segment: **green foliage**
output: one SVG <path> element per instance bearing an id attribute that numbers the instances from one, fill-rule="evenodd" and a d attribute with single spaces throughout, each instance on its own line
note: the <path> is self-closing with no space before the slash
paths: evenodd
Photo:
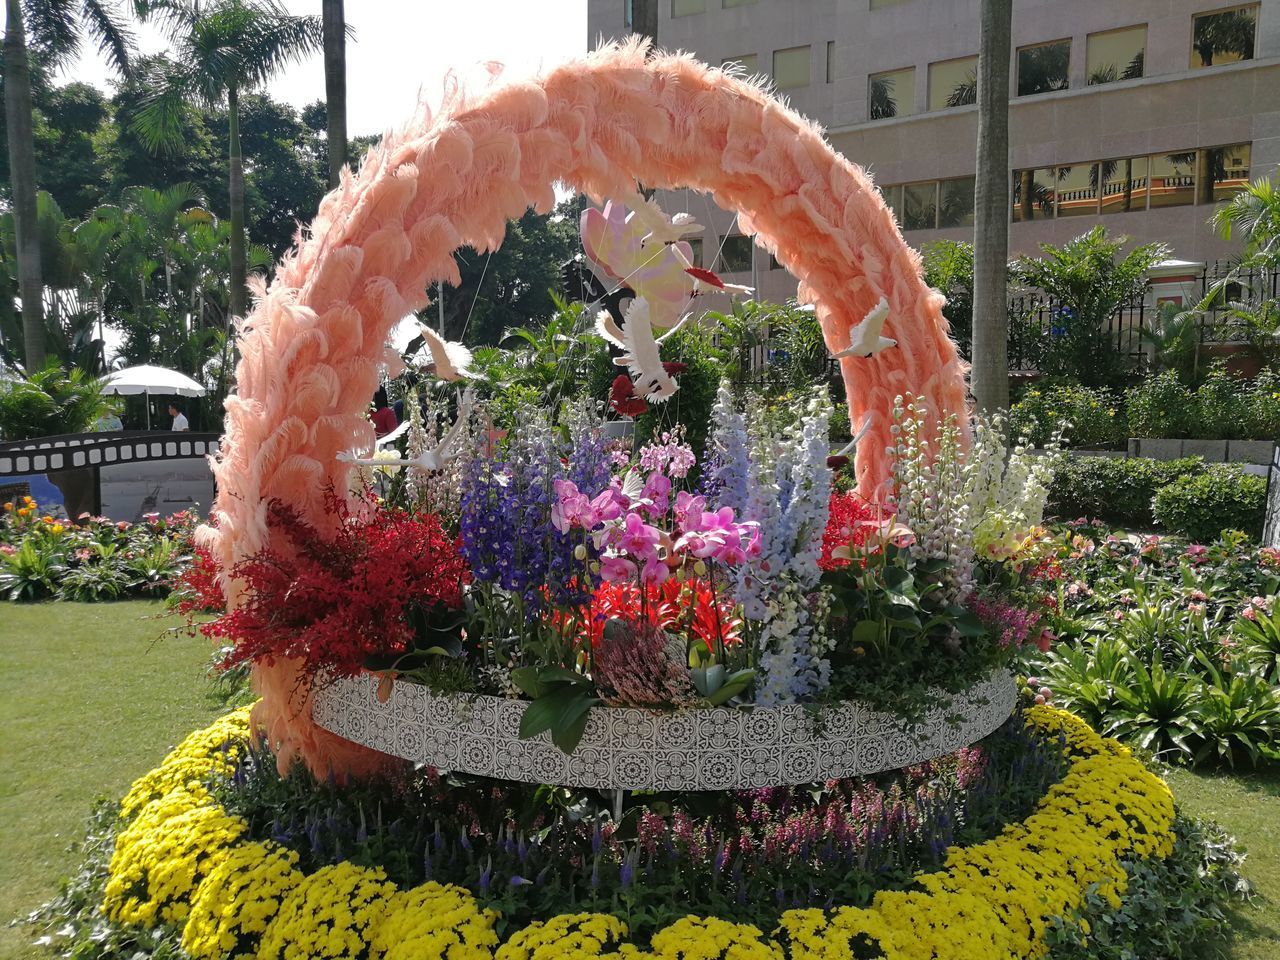
<path id="1" fill-rule="evenodd" d="M 1091 388 L 1077 384 L 1051 382 L 1030 387 L 1011 408 L 1009 416 L 1009 432 L 1012 437 L 1025 438 L 1032 446 L 1043 447 L 1048 443 L 1063 422 L 1067 423 L 1064 445 L 1077 448 L 1096 449 L 1115 447 L 1123 444 L 1127 435 L 1123 411 L 1114 392 L 1107 388 Z"/>
<path id="2" fill-rule="evenodd" d="M 1193 420 L 1192 394 L 1174 371 L 1165 371 L 1147 379 L 1127 392 L 1126 405 L 1130 427 L 1134 436 L 1154 438 L 1179 438 L 1189 436 Z"/>
<path id="3" fill-rule="evenodd" d="M 1236 466 L 1214 464 L 1198 475 L 1184 477 L 1158 490 L 1153 500 L 1153 516 L 1163 528 L 1199 542 L 1212 542 L 1224 530 L 1239 530 L 1255 538 L 1260 535 L 1265 514 L 1266 478 L 1247 473 Z"/>
<path id="4" fill-rule="evenodd" d="M 1267 176 L 1256 180 L 1226 203 L 1215 209 L 1212 222 L 1224 239 L 1231 240 L 1237 233 L 1244 242 L 1246 263 L 1269 268 L 1280 266 L 1280 185 Z"/>
<path id="5" fill-rule="evenodd" d="M 973 288 L 974 284 L 973 245 L 965 241 L 938 240 L 923 247 L 922 252 L 925 284 L 940 291 L 947 299 L 942 311 L 948 321 L 952 338 L 963 345 L 969 344 L 972 337 Z"/>
<path id="6" fill-rule="evenodd" d="M 1141 295 L 1146 286 L 1148 269 L 1168 257 L 1168 246 L 1157 243 L 1143 245 L 1121 255 L 1128 238 L 1110 238 L 1100 225 L 1060 246 L 1041 244 L 1041 257 L 1020 256 L 1012 265 L 1011 276 L 1015 282 L 1044 292 L 1059 304 L 1054 325 L 1063 331 L 1045 344 L 1039 367 L 1047 375 L 1067 377 L 1089 386 L 1117 385 L 1128 377 L 1127 361 L 1103 333 L 1106 321 L 1120 307 Z"/>
<path id="7" fill-rule="evenodd" d="M 81 432 L 89 429 L 106 409 L 107 402 L 103 395 L 101 382 L 76 367 L 67 372 L 54 360 L 45 367 L 26 378 L 0 382 L 0 439 L 8 441 L 27 440 L 39 437 Z"/>
<path id="8" fill-rule="evenodd" d="M 1181 478 L 1199 475 L 1205 468 L 1201 458 L 1161 461 L 1144 458 L 1075 457 L 1063 459 L 1057 466 L 1051 486 L 1048 507 L 1052 514 L 1064 519 L 1087 517 L 1130 528 L 1149 529 L 1157 524 L 1151 506 L 1157 491 Z"/>
<path id="9" fill-rule="evenodd" d="M 1158 374 L 1127 392 L 1127 406 L 1134 436 L 1161 438 L 1234 439 L 1274 439 L 1280 436 L 1280 373 L 1266 368 L 1252 379 L 1235 378 L 1222 363 L 1215 365 L 1196 390 L 1191 390 L 1170 371 Z"/>
<path id="10" fill-rule="evenodd" d="M 662 433 L 682 428 L 686 443 L 699 454 L 705 450 L 717 393 L 723 372 L 721 364 L 710 354 L 708 336 L 696 330 L 687 332 L 681 329 L 664 346 L 664 358 L 687 364 L 687 369 L 677 377 L 679 388 L 676 394 L 662 404 L 650 404 L 649 410 L 636 419 L 634 448 L 638 449 Z"/>
<path id="11" fill-rule="evenodd" d="M 1047 932 L 1050 960 L 1181 960 L 1205 956 L 1206 947 L 1219 946 L 1225 935 L 1229 907 L 1247 898 L 1251 888 L 1240 872 L 1244 859 L 1233 838 L 1214 823 L 1192 820 L 1180 814 L 1174 822 L 1175 841 L 1173 851 L 1168 858 L 1127 861 L 1124 866 L 1129 882 L 1116 910 L 1093 884 L 1082 906 L 1072 917 L 1056 918 Z"/>

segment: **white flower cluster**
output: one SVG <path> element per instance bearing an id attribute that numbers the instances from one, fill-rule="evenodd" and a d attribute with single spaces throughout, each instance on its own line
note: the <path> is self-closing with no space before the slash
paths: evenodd
<path id="1" fill-rule="evenodd" d="M 1057 429 L 1041 454 L 1037 454 L 1023 439 L 1008 450 L 1004 419 L 999 416 L 989 419 L 979 416 L 974 419 L 967 483 L 971 515 L 976 520 L 973 533 L 977 555 L 997 559 L 1009 554 L 1025 536 L 1028 530 L 1042 523 L 1053 474 L 1062 457 L 1062 426 Z"/>

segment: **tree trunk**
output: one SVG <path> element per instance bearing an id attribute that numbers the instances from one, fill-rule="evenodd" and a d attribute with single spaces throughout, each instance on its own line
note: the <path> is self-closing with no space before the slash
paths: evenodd
<path id="1" fill-rule="evenodd" d="M 979 62 L 977 158 L 975 209 L 975 241 L 971 389 L 978 411 L 989 412 L 1009 407 L 1007 275 L 1010 172 L 1009 158 L 1008 98 L 1012 0 L 982 0 Z"/>
<path id="2" fill-rule="evenodd" d="M 229 145 L 230 182 L 229 186 L 230 226 L 230 274 L 228 336 L 234 336 L 231 327 L 235 320 L 244 318 L 247 298 L 246 278 L 247 280 L 243 164 L 239 130 L 238 89 L 231 85 L 228 94 Z"/>
<path id="3" fill-rule="evenodd" d="M 324 64 L 325 68 L 327 127 L 327 144 L 329 155 L 329 185 L 331 189 L 338 186 L 341 172 L 347 163 L 347 120 L 345 54 L 346 28 L 344 14 L 344 0 L 322 0 Z"/>
<path id="4" fill-rule="evenodd" d="M 19 289 L 22 309 L 24 360 L 28 373 L 44 366 L 46 355 L 42 297 L 43 293 L 38 226 L 30 72 L 21 4 L 20 0 L 6 0 L 7 26 L 3 45 L 6 122 L 12 185 L 11 189 L 15 226 Z"/>

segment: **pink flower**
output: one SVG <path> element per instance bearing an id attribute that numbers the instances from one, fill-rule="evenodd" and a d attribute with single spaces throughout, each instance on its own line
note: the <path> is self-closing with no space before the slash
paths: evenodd
<path id="1" fill-rule="evenodd" d="M 1257 619 L 1257 610 L 1252 606 L 1248 606 L 1242 611 L 1241 616 L 1245 619 L 1255 623 Z"/>
<path id="2" fill-rule="evenodd" d="M 1205 562 L 1207 559 L 1208 549 L 1204 546 L 1200 544 L 1191 544 L 1185 550 L 1184 555 L 1194 564 Z"/>
<path id="3" fill-rule="evenodd" d="M 575 526 L 590 529 L 598 523 L 600 518 L 587 496 L 579 492 L 575 484 L 571 481 L 557 479 L 553 484 L 558 498 L 551 511 L 552 525 L 563 534 Z"/>
<path id="4" fill-rule="evenodd" d="M 1272 598 L 1264 596 L 1254 596 L 1249 601 L 1251 606 L 1261 610 L 1270 611 L 1272 603 Z"/>
<path id="5" fill-rule="evenodd" d="M 701 518 L 705 508 L 705 497 L 682 490 L 677 493 L 675 503 L 675 518 L 677 523 L 684 532 L 694 532 L 700 529 Z"/>
<path id="6" fill-rule="evenodd" d="M 651 515 L 656 516 L 666 513 L 670 505 L 671 480 L 663 473 L 655 471 L 649 474 L 641 493 L 641 499 L 649 502 L 647 508 Z"/>
<path id="7" fill-rule="evenodd" d="M 1206 593 L 1198 589 L 1193 589 L 1187 595 L 1189 600 L 1202 603 L 1208 600 Z"/>
<path id="8" fill-rule="evenodd" d="M 639 513 L 632 512 L 627 514 L 624 528 L 614 541 L 617 547 L 622 551 L 641 561 L 646 562 L 657 559 L 657 547 L 661 539 L 661 534 L 656 528 L 645 523 Z"/>
<path id="9" fill-rule="evenodd" d="M 600 577 L 606 582 L 615 582 L 627 580 L 634 578 L 637 572 L 637 567 L 635 563 L 625 557 L 615 556 L 603 556 L 600 561 Z"/>
<path id="10" fill-rule="evenodd" d="M 591 502 L 591 507 L 597 516 L 599 522 L 607 522 L 619 519 L 630 504 L 627 498 L 617 486 L 610 486 L 595 497 Z"/>

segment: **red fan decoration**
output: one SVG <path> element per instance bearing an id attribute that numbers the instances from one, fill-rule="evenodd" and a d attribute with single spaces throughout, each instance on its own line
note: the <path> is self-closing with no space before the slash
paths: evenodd
<path id="1" fill-rule="evenodd" d="M 712 271 L 703 268 L 695 267 L 686 267 L 685 272 L 696 279 L 718 289 L 724 290 L 725 285 L 718 275 Z"/>

